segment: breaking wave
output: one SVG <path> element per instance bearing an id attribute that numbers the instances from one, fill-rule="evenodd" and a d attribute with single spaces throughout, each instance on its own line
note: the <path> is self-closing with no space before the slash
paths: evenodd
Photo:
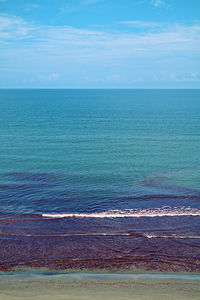
<path id="1" fill-rule="evenodd" d="M 136 209 L 114 210 L 110 210 L 102 212 L 84 213 L 43 213 L 42 216 L 46 218 L 66 218 L 70 217 L 85 218 L 118 218 L 131 217 L 135 218 L 144 217 L 162 217 L 166 216 L 168 217 L 189 216 L 200 216 L 200 209 L 196 208 L 184 207 L 160 207 L 162 208 L 146 209 Z"/>

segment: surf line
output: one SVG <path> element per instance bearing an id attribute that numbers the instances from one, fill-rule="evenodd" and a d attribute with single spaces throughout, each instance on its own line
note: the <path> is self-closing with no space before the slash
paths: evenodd
<path id="1" fill-rule="evenodd" d="M 1 235 L 6 236 L 10 236 L 29 237 L 53 237 L 57 237 L 57 238 L 61 237 L 65 237 L 88 236 L 126 236 L 140 238 L 146 238 L 150 239 L 155 238 L 164 238 L 168 239 L 172 238 L 177 239 L 200 239 L 200 236 L 192 236 L 182 235 L 182 236 L 174 234 L 168 235 L 159 235 L 148 233 L 141 233 L 117 232 L 113 232 L 101 233 L 95 232 L 93 233 L 69 233 L 49 234 L 26 234 L 20 233 L 22 234 L 12 233 L 0 233 L 0 237 Z"/>
<path id="2" fill-rule="evenodd" d="M 151 209 L 131 210 L 133 209 L 127 210 L 112 210 L 103 212 L 91 213 L 41 213 L 42 217 L 49 218 L 103 218 L 122 218 L 129 217 L 136 218 L 147 217 L 151 218 L 156 217 L 169 217 L 190 216 L 200 216 L 200 209 L 187 208 L 183 207 L 185 208 L 173 208 L 169 209 L 161 208 Z"/>

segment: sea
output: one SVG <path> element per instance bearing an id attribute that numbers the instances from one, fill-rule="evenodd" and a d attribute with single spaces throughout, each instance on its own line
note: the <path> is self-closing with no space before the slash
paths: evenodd
<path id="1" fill-rule="evenodd" d="M 52 270 L 78 270 L 82 269 L 97 270 L 128 270 L 132 268 L 155 271 L 200 272 L 200 90 L 174 89 L 73 89 L 9 89 L 0 89 L 0 271 L 10 271 L 20 267 L 45 268 Z"/>

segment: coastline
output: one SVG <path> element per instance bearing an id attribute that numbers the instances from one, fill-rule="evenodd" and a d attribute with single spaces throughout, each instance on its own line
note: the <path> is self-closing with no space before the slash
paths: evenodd
<path id="1" fill-rule="evenodd" d="M 56 273 L 46 272 L 47 273 L 37 272 L 32 270 L 32 273 L 14 273 L 0 276 L 0 299 L 8 300 L 16 298 L 27 298 L 43 300 L 48 299 L 60 299 L 58 300 L 67 299 L 113 299 L 133 299 L 137 300 L 148 299 L 177 300 L 182 299 L 198 299 L 200 291 L 200 274 L 190 274 L 190 275 L 178 273 L 175 274 L 171 273 L 129 273 L 83 272 L 82 271 L 78 272 L 64 273 L 60 272 Z"/>

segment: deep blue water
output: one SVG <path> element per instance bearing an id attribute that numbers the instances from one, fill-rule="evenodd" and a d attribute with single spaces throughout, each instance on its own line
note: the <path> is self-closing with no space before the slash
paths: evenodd
<path id="1" fill-rule="evenodd" d="M 177 258 L 177 252 L 183 240 L 187 239 L 188 248 L 182 258 L 181 265 L 189 258 L 199 259 L 200 213 L 200 90 L 0 90 L 0 212 L 1 216 L 0 231 L 0 242 L 11 241 L 9 248 L 25 236 L 30 236 L 29 243 L 33 244 L 31 236 L 39 237 L 43 235 L 53 239 L 60 237 L 67 239 L 73 235 L 73 240 L 66 245 L 62 240 L 58 247 L 67 249 L 68 253 L 77 248 L 77 257 L 87 255 L 92 258 L 97 248 L 102 249 L 99 257 L 109 252 L 105 250 L 106 242 L 100 234 L 109 234 L 113 237 L 110 241 L 109 250 L 113 259 L 118 258 L 118 253 L 123 257 L 124 246 L 133 254 L 133 246 L 141 250 L 143 246 L 137 246 L 145 241 L 150 253 L 161 247 L 164 254 L 171 249 L 170 255 Z M 81 249 L 93 239 L 95 234 L 96 248 L 84 255 Z M 14 259 L 14 252 L 12 264 L 27 261 L 21 249 L 19 260 Z M 77 245 L 77 240 L 83 234 L 88 234 L 87 240 Z M 9 261 L 4 251 L 0 256 L 3 266 Z M 135 238 L 131 243 L 124 239 L 129 235 Z M 191 262 L 191 269 L 198 269 L 197 263 Z M 41 238 L 39 249 L 45 246 Z M 172 263 L 168 257 L 166 264 Z M 72 219 L 69 214 L 76 214 Z M 156 240 L 156 245 L 149 244 Z M 169 245 L 175 237 L 175 242 Z M 161 239 L 159 245 L 157 237 Z"/>

